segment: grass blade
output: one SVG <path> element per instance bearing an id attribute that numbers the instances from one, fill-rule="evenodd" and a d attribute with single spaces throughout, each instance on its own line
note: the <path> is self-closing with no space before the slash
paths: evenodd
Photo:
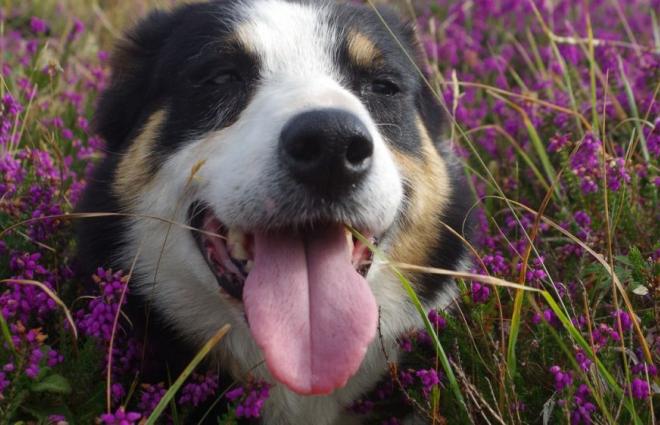
<path id="1" fill-rule="evenodd" d="M 7 343 L 10 349 L 15 352 L 16 351 L 7 322 L 6 321 L 3 314 L 0 314 L 0 329 L 2 333 L 3 337 Z"/>
<path id="2" fill-rule="evenodd" d="M 617 56 L 618 65 L 625 91 L 632 114 L 635 119 L 635 123 L 639 137 L 640 137 L 642 153 L 645 160 L 648 163 L 650 159 L 650 155 L 648 150 L 647 143 L 641 124 L 636 100 L 629 81 L 625 73 L 625 70 L 620 56 Z"/>
<path id="3" fill-rule="evenodd" d="M 188 377 L 206 356 L 220 341 L 229 331 L 231 327 L 228 323 L 216 332 L 216 334 L 210 339 L 205 344 L 171 386 L 163 396 L 154 410 L 147 420 L 145 425 L 154 425 L 167 406 L 174 397 L 179 389 Z"/>

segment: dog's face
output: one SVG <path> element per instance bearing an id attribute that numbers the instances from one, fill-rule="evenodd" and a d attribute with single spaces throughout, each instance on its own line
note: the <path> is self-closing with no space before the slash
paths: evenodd
<path id="1" fill-rule="evenodd" d="M 358 370 L 380 323 L 383 336 L 391 339 L 416 322 L 416 314 L 399 282 L 383 267 L 371 267 L 369 249 L 346 230 L 348 225 L 379 246 L 393 261 L 455 267 L 462 251 L 440 224 L 450 216 L 455 188 L 444 151 L 438 147 L 440 112 L 411 58 L 418 58 L 412 30 L 387 13 L 381 16 L 365 7 L 275 0 L 250 0 L 243 2 L 215 2 L 185 6 L 170 12 L 157 12 L 149 16 L 120 44 L 113 62 L 113 80 L 99 103 L 98 128 L 108 141 L 112 166 L 111 192 L 123 211 L 162 219 L 138 218 L 130 220 L 117 261 L 128 269 L 137 255 L 132 292 L 142 294 L 174 330 L 199 345 L 225 323 L 232 323 L 233 329 L 220 348 L 221 357 L 243 373 L 264 358 L 270 375 L 300 394 L 326 394 L 340 387 Z M 448 288 L 419 280 L 415 281 L 428 306 L 446 303 Z M 187 223 L 199 232 L 170 222 Z"/>

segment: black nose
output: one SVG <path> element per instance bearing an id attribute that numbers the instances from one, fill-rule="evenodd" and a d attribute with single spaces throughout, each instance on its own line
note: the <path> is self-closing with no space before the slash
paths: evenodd
<path id="1" fill-rule="evenodd" d="M 284 127 L 280 135 L 279 150 L 281 161 L 295 180 L 323 196 L 338 195 L 356 185 L 367 173 L 372 163 L 373 141 L 367 128 L 357 116 L 339 109 L 320 109 L 302 113 L 292 118 Z"/>

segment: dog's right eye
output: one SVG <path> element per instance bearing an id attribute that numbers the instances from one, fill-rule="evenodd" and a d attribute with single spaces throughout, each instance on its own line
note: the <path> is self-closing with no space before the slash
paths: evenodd
<path id="1" fill-rule="evenodd" d="M 195 86 L 199 87 L 220 86 L 224 86 L 242 82 L 245 80 L 236 68 L 223 66 L 212 62 L 211 63 L 207 62 L 193 66 L 188 72 L 189 81 Z"/>

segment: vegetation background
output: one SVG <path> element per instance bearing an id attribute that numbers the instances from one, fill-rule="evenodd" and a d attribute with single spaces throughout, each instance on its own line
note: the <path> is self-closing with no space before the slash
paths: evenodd
<path id="1" fill-rule="evenodd" d="M 373 393 L 347 408 L 377 424 L 398 424 L 411 410 L 430 423 L 549 424 L 656 424 L 658 420 L 660 338 L 658 297 L 660 282 L 660 126 L 658 98 L 660 87 L 659 0 L 425 0 L 395 2 L 401 13 L 416 22 L 428 63 L 421 71 L 446 109 L 448 138 L 460 158 L 476 199 L 477 235 L 471 246 L 476 276 L 458 276 L 461 294 L 455 315 L 422 311 L 427 328 L 412 331 L 400 342 L 412 361 L 395 369 Z M 82 217 L 71 214 L 95 160 L 104 155 L 103 144 L 90 126 L 96 97 L 108 80 L 108 52 L 123 30 L 154 7 L 171 8 L 175 2 L 164 0 L 1 0 L 0 19 L 0 423 L 81 424 L 192 423 L 193 411 L 222 406 L 218 423 L 228 424 L 258 416 L 268 397 L 268 385 L 247 378 L 242 382 L 219 381 L 217 373 L 193 366 L 169 382 L 143 382 L 140 377 L 141 347 L 120 315 L 128 280 L 123 271 L 99 269 L 93 277 L 76 275 L 71 225 Z M 199 361 L 222 334 L 197 356 Z M 425 273 L 447 273 L 441 270 L 416 269 Z M 412 265 L 397 265 L 404 272 Z"/>

